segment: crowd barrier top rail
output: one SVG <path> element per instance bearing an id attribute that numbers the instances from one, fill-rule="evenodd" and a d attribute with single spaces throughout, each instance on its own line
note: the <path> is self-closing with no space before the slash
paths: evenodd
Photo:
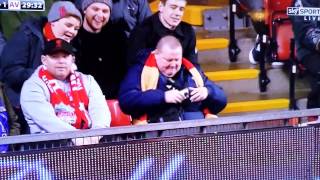
<path id="1" fill-rule="evenodd" d="M 237 124 L 246 123 L 267 121 L 276 120 L 283 120 L 293 118 L 299 118 L 311 116 L 320 116 L 320 108 L 316 109 L 312 109 L 291 111 L 288 110 L 272 112 L 262 113 L 258 113 L 243 115 L 223 117 L 212 119 L 193 120 L 185 121 L 170 122 L 147 124 L 148 125 L 128 126 L 114 127 L 99 129 L 85 130 L 73 131 L 54 133 L 44 133 L 27 135 L 11 136 L 0 137 L 0 145 L 5 144 L 14 144 L 34 142 L 48 141 L 77 138 L 99 136 L 105 136 L 126 134 L 133 133 L 168 130 L 190 128 L 224 125 Z"/>

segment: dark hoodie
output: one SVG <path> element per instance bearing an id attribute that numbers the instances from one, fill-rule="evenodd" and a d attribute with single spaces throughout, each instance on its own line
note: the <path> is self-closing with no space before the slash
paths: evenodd
<path id="1" fill-rule="evenodd" d="M 20 106 L 20 94 L 22 86 L 25 80 L 29 78 L 33 72 L 41 63 L 41 58 L 42 50 L 44 46 L 44 39 L 43 35 L 42 30 L 47 21 L 48 20 L 43 17 L 39 19 L 31 19 L 24 22 L 20 27 L 19 31 L 15 33 L 11 39 L 7 43 L 3 50 L 1 58 L 1 80 L 5 83 L 7 92 L 10 100 L 14 106 Z"/>

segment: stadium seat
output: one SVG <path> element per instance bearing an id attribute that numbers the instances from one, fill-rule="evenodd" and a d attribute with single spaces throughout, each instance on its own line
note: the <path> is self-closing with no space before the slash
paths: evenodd
<path id="1" fill-rule="evenodd" d="M 294 35 L 293 34 L 291 22 L 286 13 L 286 11 L 287 7 L 291 6 L 292 2 L 292 0 L 264 0 L 265 14 L 265 22 L 268 27 L 269 27 L 269 34 L 271 50 L 271 57 L 270 55 L 272 61 L 286 61 L 290 60 L 290 39 L 293 39 Z"/>
<path id="2" fill-rule="evenodd" d="M 270 49 L 270 57 L 272 62 L 282 62 L 289 63 L 291 67 L 289 91 L 290 101 L 290 109 L 297 109 L 295 99 L 295 79 L 296 69 L 300 70 L 301 73 L 304 69 L 301 64 L 297 63 L 298 61 L 296 60 L 294 42 L 294 36 L 291 21 L 287 15 L 287 7 L 290 7 L 292 4 L 292 0 L 264 0 L 265 12 L 265 24 L 269 27 Z"/>
<path id="3" fill-rule="evenodd" d="M 114 99 L 110 100 L 106 100 L 111 114 L 111 127 L 120 126 L 124 126 L 131 125 L 131 124 L 132 119 L 131 116 L 126 114 L 122 112 L 121 108 L 120 108 L 118 100 Z"/>

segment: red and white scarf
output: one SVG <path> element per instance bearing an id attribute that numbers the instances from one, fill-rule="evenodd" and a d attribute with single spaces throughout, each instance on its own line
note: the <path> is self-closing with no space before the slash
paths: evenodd
<path id="1" fill-rule="evenodd" d="M 141 89 L 143 92 L 149 90 L 158 88 L 157 87 L 157 86 L 159 79 L 160 73 L 158 68 L 157 65 L 154 53 L 151 53 L 147 59 L 143 68 L 141 75 Z M 184 66 L 192 76 L 193 79 L 196 85 L 196 87 L 202 87 L 204 86 L 204 82 L 202 77 L 200 73 L 189 60 L 188 60 L 184 58 L 182 60 L 182 66 Z M 206 118 L 208 117 L 208 118 L 212 116 L 209 109 L 204 107 L 203 112 Z M 142 121 L 147 119 L 147 115 L 145 114 L 138 118 L 138 120 Z"/>
<path id="2" fill-rule="evenodd" d="M 152 89 L 156 89 L 160 74 L 157 65 L 154 53 L 151 53 L 147 59 L 143 68 L 141 75 L 141 87 L 142 91 L 146 91 Z M 196 84 L 196 87 L 202 87 L 204 86 L 204 82 L 201 75 L 191 62 L 184 58 L 182 60 L 182 66 L 183 66 L 188 70 Z"/>
<path id="3" fill-rule="evenodd" d="M 69 77 L 68 82 L 70 85 L 70 94 L 69 96 L 63 91 L 55 78 L 48 72 L 44 66 L 42 66 L 39 71 L 39 77 L 44 81 L 48 88 L 50 93 L 50 102 L 54 108 L 57 117 L 62 120 L 70 124 L 78 129 L 86 129 L 90 128 L 92 124 L 87 111 L 88 107 L 89 100 L 86 92 L 83 85 L 82 81 L 78 72 L 72 72 Z"/>
<path id="4" fill-rule="evenodd" d="M 50 22 L 47 22 L 43 28 L 43 33 L 46 40 L 47 41 L 49 41 L 57 38 L 54 34 L 52 30 L 52 27 Z"/>

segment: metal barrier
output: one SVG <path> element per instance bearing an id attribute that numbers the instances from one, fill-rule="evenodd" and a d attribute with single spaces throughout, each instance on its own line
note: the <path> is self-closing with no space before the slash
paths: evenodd
<path id="1" fill-rule="evenodd" d="M 27 151 L 11 152 L 0 154 L 0 179 L 144 179 L 286 179 L 319 179 L 319 154 L 320 146 L 318 142 L 320 135 L 320 128 L 316 125 L 301 127 L 301 118 L 320 115 L 319 109 L 297 111 L 288 111 L 227 117 L 209 120 L 200 120 L 152 124 L 141 126 L 132 126 L 70 132 L 1 137 L 0 144 L 21 144 L 19 151 L 27 147 Z M 76 138 L 97 137 L 103 137 L 99 144 L 83 146 L 73 146 L 71 140 Z M 299 123 L 289 123 L 298 119 Z"/>
<path id="2" fill-rule="evenodd" d="M 0 138 L 0 144 L 10 144 L 31 143 L 34 148 L 28 151 L 12 152 L 0 154 L 0 179 L 133 179 L 229 179 L 320 179 L 319 156 L 320 145 L 318 141 L 320 137 L 320 128 L 316 125 L 301 127 L 296 123 L 294 128 L 290 125 L 290 121 L 309 116 L 318 116 L 320 113 L 319 109 L 298 111 L 287 111 L 240 116 L 226 117 L 213 120 L 203 120 L 154 124 L 139 126 L 123 127 L 93 130 L 35 135 L 27 135 L 15 137 L 6 137 Z M 58 141 L 89 136 L 102 136 L 107 139 L 105 143 L 83 146 L 59 147 L 60 144 L 52 143 L 54 148 L 46 146 L 42 141 Z M 140 139 L 127 139 L 130 134 L 156 132 L 154 138 Z M 112 139 L 113 136 L 126 136 L 119 141 Z M 173 134 L 180 137 L 165 137 Z M 164 135 L 166 131 L 175 131 Z M 33 143 L 41 142 L 36 147 Z"/>
<path id="3" fill-rule="evenodd" d="M 175 122 L 158 123 L 138 126 L 132 126 L 114 127 L 102 129 L 86 130 L 66 132 L 38 134 L 14 136 L 0 137 L 0 145 L 9 144 L 9 145 L 16 144 L 31 143 L 64 140 L 78 138 L 102 136 L 105 137 L 103 142 L 110 142 L 134 139 L 162 137 L 168 137 L 188 135 L 209 133 L 234 131 L 239 130 L 276 127 L 287 126 L 291 118 L 299 119 L 310 116 L 320 116 L 320 109 L 307 109 L 309 110 L 287 111 L 281 111 L 264 113 L 260 113 L 237 116 L 221 117 L 216 119 L 198 120 L 194 120 Z M 154 132 L 143 136 L 142 134 L 147 132 Z M 70 143 L 64 143 L 66 144 L 70 147 Z"/>

